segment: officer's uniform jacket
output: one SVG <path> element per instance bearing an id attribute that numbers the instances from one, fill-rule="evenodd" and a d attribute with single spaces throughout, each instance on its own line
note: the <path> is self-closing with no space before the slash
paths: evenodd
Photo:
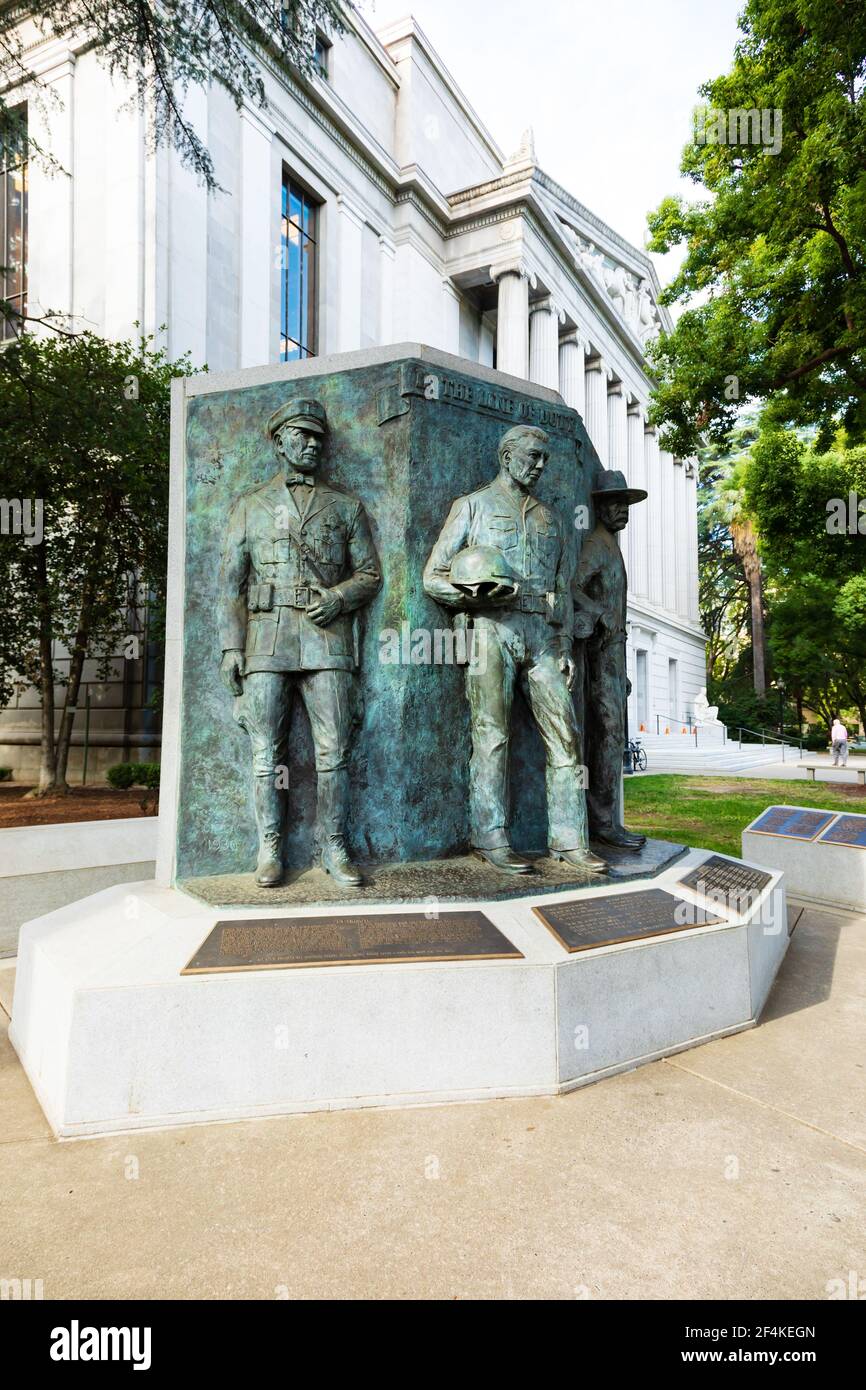
<path id="1" fill-rule="evenodd" d="M 246 672 L 267 671 L 283 672 L 357 668 L 357 634 L 353 613 L 372 599 L 381 586 L 380 565 L 362 503 L 322 481 L 294 490 L 300 495 L 301 511 L 283 473 L 239 497 L 231 510 L 223 550 L 219 586 L 219 623 L 222 650 L 243 650 Z M 306 616 L 305 609 L 316 604 L 319 590 L 327 590 L 341 597 L 343 609 L 327 627 L 319 627 Z"/>
<path id="2" fill-rule="evenodd" d="M 532 614 L 544 619 L 566 653 L 572 646 L 573 608 L 570 584 L 573 565 L 571 546 L 555 511 L 529 493 L 517 498 L 499 475 L 492 483 L 455 501 L 424 570 L 424 588 L 429 595 L 446 606 L 458 609 L 465 603 L 465 595 L 449 582 L 451 560 L 464 548 L 490 545 L 502 553 L 519 584 L 519 592 L 512 605 L 492 605 L 489 611 L 499 624 L 507 625 L 521 614 Z"/>

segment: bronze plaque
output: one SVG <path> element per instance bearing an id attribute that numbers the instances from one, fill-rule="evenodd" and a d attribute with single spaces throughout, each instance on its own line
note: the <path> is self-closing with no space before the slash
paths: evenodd
<path id="1" fill-rule="evenodd" d="M 720 918 L 710 914 L 703 907 L 689 903 L 659 888 L 631 893 L 625 893 L 566 900 L 534 907 L 533 911 L 566 949 L 571 952 L 647 938 L 720 922 Z"/>
<path id="2" fill-rule="evenodd" d="M 415 961 L 491 959 L 523 959 L 522 955 L 481 911 L 454 911 L 428 916 L 422 913 L 253 919 L 218 922 L 181 974 L 187 974 L 366 963 L 391 963 Z"/>
<path id="3" fill-rule="evenodd" d="M 770 808 L 749 828 L 750 832 L 806 841 L 811 841 L 830 824 L 836 813 L 780 806 Z"/>
<path id="4" fill-rule="evenodd" d="M 827 828 L 820 838 L 821 843 L 833 843 L 866 849 L 866 816 L 854 814 L 842 814 L 834 824 Z"/>
<path id="5" fill-rule="evenodd" d="M 772 878 L 772 874 L 714 854 L 703 863 L 679 880 L 680 884 L 711 900 L 714 905 L 741 914 L 749 911 Z"/>

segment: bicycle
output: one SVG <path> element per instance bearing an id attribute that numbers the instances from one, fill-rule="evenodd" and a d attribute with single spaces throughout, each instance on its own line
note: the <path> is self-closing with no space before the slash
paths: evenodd
<path id="1" fill-rule="evenodd" d="M 630 739 L 627 744 L 624 755 L 624 759 L 632 772 L 647 770 L 648 762 L 646 752 L 643 748 L 639 739 Z"/>

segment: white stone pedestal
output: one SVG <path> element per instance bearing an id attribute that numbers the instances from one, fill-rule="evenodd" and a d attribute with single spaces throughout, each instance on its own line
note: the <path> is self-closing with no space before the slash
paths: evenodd
<path id="1" fill-rule="evenodd" d="M 176 891 L 149 884 L 119 885 L 23 927 L 10 1036 L 51 1125 L 59 1136 L 83 1136 L 130 1129 L 348 1107 L 388 1106 L 561 1092 L 755 1023 L 788 943 L 785 896 L 780 874 L 775 874 L 746 918 L 726 911 L 723 923 L 569 954 L 531 910 L 576 892 L 465 906 L 480 908 L 523 954 L 524 959 L 347 965 L 181 976 L 181 971 L 217 921 L 275 916 L 266 909 L 213 909 Z M 695 851 L 654 879 L 586 892 L 626 894 L 660 886 L 697 905 L 703 901 L 675 882 L 708 855 Z M 300 915 L 333 914 L 333 904 Z"/>
<path id="2" fill-rule="evenodd" d="M 825 829 L 810 841 L 757 832 L 754 828 L 773 807 L 768 807 L 742 834 L 742 854 L 755 864 L 784 873 L 787 890 L 792 896 L 815 904 L 846 908 L 859 912 L 866 912 L 866 848 L 855 844 L 829 843 L 823 836 L 847 815 L 826 811 L 826 815 L 833 818 Z M 793 812 L 800 810 L 814 812 L 821 808 L 786 806 L 781 810 Z M 866 825 L 866 817 L 857 815 L 850 817 Z"/>

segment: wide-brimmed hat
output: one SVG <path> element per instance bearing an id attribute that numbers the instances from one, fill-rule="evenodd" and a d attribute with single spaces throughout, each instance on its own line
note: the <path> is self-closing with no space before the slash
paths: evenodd
<path id="1" fill-rule="evenodd" d="M 283 426 L 290 425 L 323 435 L 326 433 L 327 424 L 325 408 L 319 401 L 311 399 L 302 399 L 288 402 L 278 408 L 267 421 L 267 432 L 272 437 Z"/>
<path id="2" fill-rule="evenodd" d="M 629 505 L 645 500 L 648 494 L 645 490 L 628 486 L 626 478 L 622 471 L 610 469 L 601 471 L 592 490 L 592 497 L 597 500 L 615 500 L 623 502 Z"/>

